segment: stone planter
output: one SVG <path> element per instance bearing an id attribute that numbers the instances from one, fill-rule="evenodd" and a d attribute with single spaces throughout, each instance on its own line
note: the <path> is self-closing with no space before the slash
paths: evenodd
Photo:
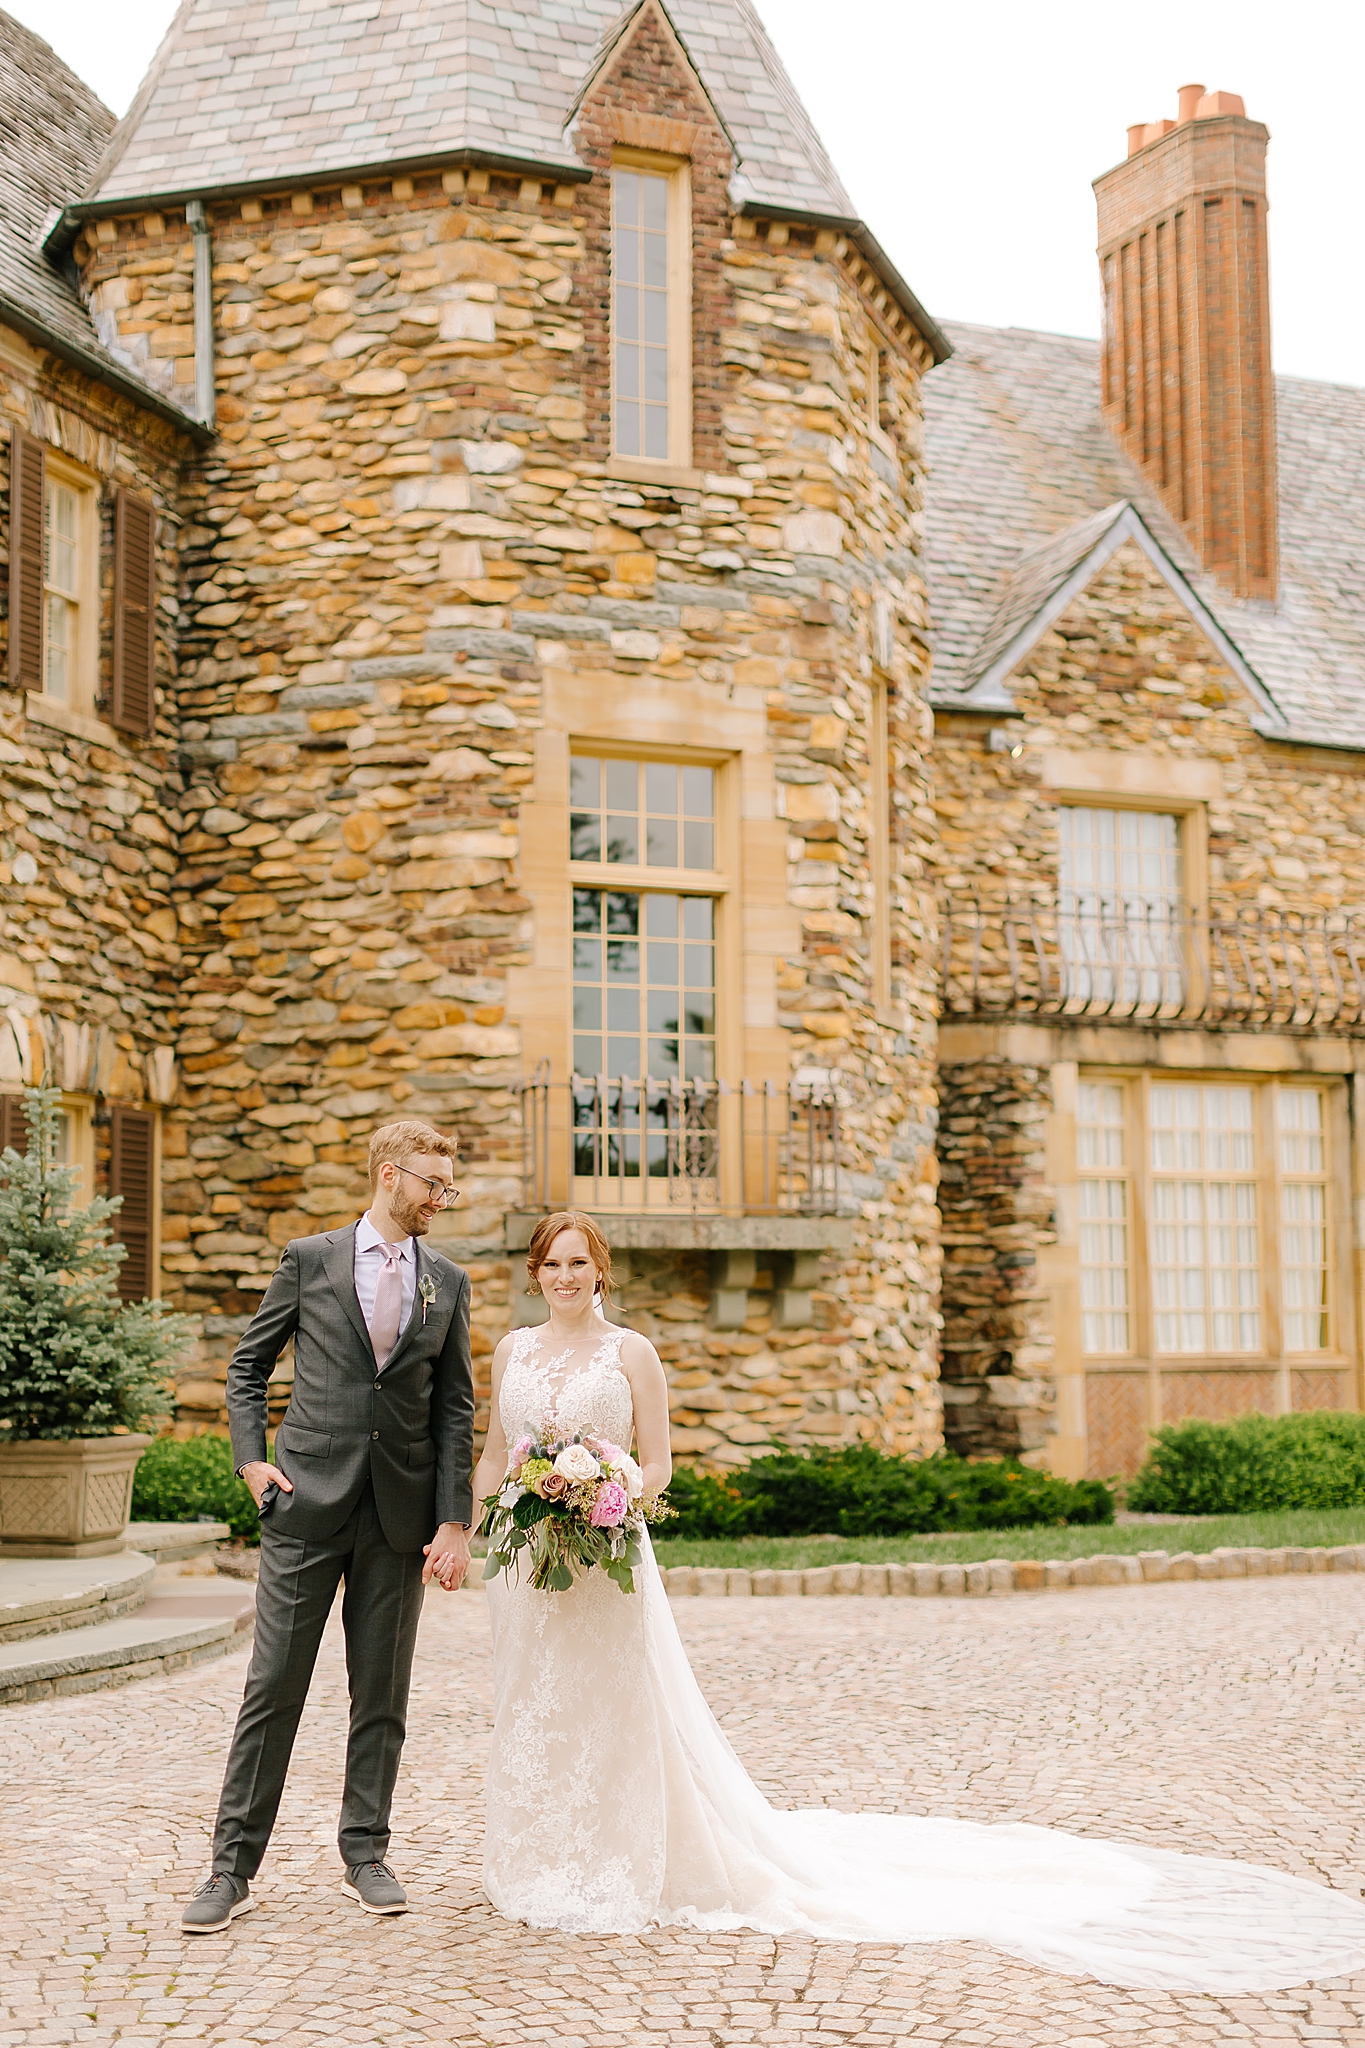
<path id="1" fill-rule="evenodd" d="M 129 1519 L 133 1476 L 138 1459 L 153 1439 L 144 1433 L 62 1441 L 33 1440 L 0 1444 L 0 1557 L 91 1557 L 121 1550 Z"/>

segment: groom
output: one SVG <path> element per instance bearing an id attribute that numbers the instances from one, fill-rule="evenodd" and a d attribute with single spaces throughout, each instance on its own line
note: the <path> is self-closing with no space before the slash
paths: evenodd
<path id="1" fill-rule="evenodd" d="M 376 1130 L 369 1146 L 370 1207 L 356 1225 L 291 1242 L 229 1366 L 227 1396 L 234 1460 L 261 1512 L 261 1547 L 254 1647 L 225 1777 L 214 1838 L 212 1874 L 186 1904 L 181 1924 L 188 1933 L 215 1932 L 254 1905 L 249 1888 L 269 1840 L 324 1627 L 341 1580 L 351 1706 L 339 1839 L 347 1892 L 372 1914 L 405 1912 L 407 1895 L 386 1864 L 391 1801 L 403 1742 L 410 1672 L 424 1587 L 433 1577 L 447 1590 L 460 1585 L 468 1565 L 473 1412 L 468 1274 L 420 1243 L 438 1213 L 455 1199 L 452 1141 L 420 1121 L 399 1121 Z M 294 1392 L 267 1460 L 267 1382 L 288 1339 L 294 1339 Z"/>

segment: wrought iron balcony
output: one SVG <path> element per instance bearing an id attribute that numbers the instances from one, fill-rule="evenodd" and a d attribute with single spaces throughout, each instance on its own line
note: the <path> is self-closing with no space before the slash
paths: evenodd
<path id="1" fill-rule="evenodd" d="M 1251 908 L 1229 916 L 1192 916 L 1163 901 L 1043 896 L 1024 898 L 953 897 L 943 906 L 941 1013 L 950 1018 L 1073 1018 L 1101 1022 L 1186 1025 L 1216 1030 L 1264 1030 L 1365 1036 L 1365 920 L 1346 913 L 1305 914 Z"/>
<path id="2" fill-rule="evenodd" d="M 568 1207 L 638 1214 L 707 1213 L 718 1216 L 837 1216 L 849 1181 L 841 1163 L 840 1095 L 832 1078 L 822 1073 L 788 1083 L 576 1076 L 556 1083 L 543 1068 L 522 1085 L 523 1197 L 527 1210 Z"/>

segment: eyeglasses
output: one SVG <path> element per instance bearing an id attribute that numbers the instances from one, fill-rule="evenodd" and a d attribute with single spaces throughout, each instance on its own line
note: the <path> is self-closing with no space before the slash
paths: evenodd
<path id="1" fill-rule="evenodd" d="M 410 1169 L 398 1165 L 395 1170 L 420 1180 L 429 1193 L 430 1198 L 434 1205 L 440 1208 L 452 1206 L 460 1197 L 461 1191 L 452 1187 L 446 1182 L 421 1176 Z"/>

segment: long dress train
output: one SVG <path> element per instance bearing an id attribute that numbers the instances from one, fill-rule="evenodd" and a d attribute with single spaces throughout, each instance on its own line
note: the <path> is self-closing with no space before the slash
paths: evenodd
<path id="1" fill-rule="evenodd" d="M 539 1928 L 630 1934 L 661 1924 L 903 1944 L 971 1939 L 1056 1971 L 1126 1987 L 1227 1993 L 1278 1988 L 1365 1968 L 1365 1907 L 1358 1898 L 1259 1866 L 1067 1835 L 1044 1827 L 771 1807 L 747 1774 L 707 1706 L 685 1655 L 648 1542 L 633 1596 L 596 1571 L 555 1595 L 500 1578 L 489 1585 L 494 1647 L 495 1724 L 488 1774 L 484 1888 L 499 1912 Z M 589 1366 L 558 1379 L 535 1329 L 519 1331 L 503 1378 L 500 1409 L 509 1444 L 522 1435 L 593 1433 L 629 1446 L 633 1426 L 630 1387 L 617 1362 L 624 1332 L 608 1328 Z"/>

